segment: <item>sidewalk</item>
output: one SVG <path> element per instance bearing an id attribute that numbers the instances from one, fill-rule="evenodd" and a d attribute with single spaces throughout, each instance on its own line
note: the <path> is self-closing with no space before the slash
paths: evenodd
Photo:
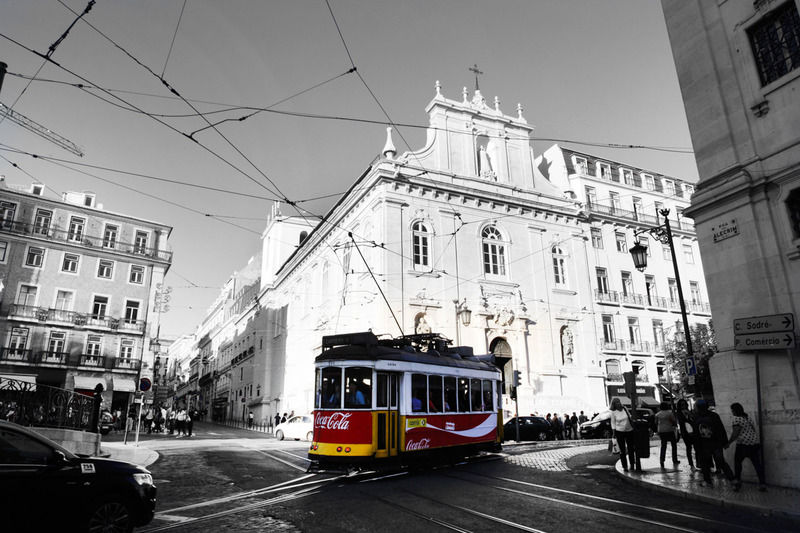
<path id="1" fill-rule="evenodd" d="M 158 452 L 154 450 L 144 446 L 141 441 L 137 447 L 131 440 L 127 444 L 120 442 L 103 442 L 101 445 L 101 452 L 99 456 L 114 460 L 131 463 L 146 467 L 154 463 L 159 457 Z"/>
<path id="2" fill-rule="evenodd" d="M 744 482 L 740 492 L 735 492 L 732 485 L 723 477 L 713 475 L 714 487 L 701 487 L 700 483 L 704 480 L 699 470 L 691 471 L 686 456 L 686 450 L 682 441 L 678 443 L 678 457 L 681 464 L 673 465 L 671 459 L 671 448 L 668 444 L 664 471 L 660 466 L 660 441 L 651 440 L 650 457 L 641 461 L 643 472 L 624 471 L 619 460 L 615 466 L 618 475 L 635 484 L 662 491 L 681 494 L 688 498 L 697 499 L 727 507 L 739 508 L 766 514 L 781 514 L 800 520 L 800 490 L 769 486 L 767 492 L 759 492 L 755 483 Z M 750 463 L 746 460 L 744 472 L 752 471 Z"/>

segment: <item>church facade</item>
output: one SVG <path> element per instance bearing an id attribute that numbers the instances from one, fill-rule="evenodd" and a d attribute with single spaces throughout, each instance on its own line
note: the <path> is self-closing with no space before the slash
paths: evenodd
<path id="1" fill-rule="evenodd" d="M 491 106 L 477 89 L 471 97 L 465 87 L 460 100 L 446 99 L 437 83 L 435 95 L 426 108 L 430 124 L 424 148 L 398 155 L 389 128 L 383 152 L 318 223 L 290 213 L 286 207 L 275 206 L 263 235 L 261 289 L 256 302 L 264 315 L 263 344 L 270 361 L 254 379 L 263 393 L 247 402 L 259 420 L 279 412 L 307 412 L 313 408 L 313 359 L 320 353 L 322 335 L 369 330 L 391 336 L 430 331 L 443 334 L 456 344 L 472 346 L 476 353 L 494 353 L 502 364 L 507 393 L 516 369 L 523 376 L 518 391 L 520 413 L 599 411 L 620 391 L 622 371 L 635 370 L 643 397 L 658 401 L 669 370 L 663 367 L 664 338 L 675 332 L 680 319 L 669 262 L 663 259 L 661 246 L 652 240 L 653 268 L 642 274 L 634 269 L 628 249 L 636 231 L 659 225 L 658 206 L 673 208 L 673 217 L 688 205 L 692 187 L 682 181 L 554 146 L 537 158 L 531 146 L 532 129 L 518 105 L 515 115 L 504 114 L 496 98 Z M 690 323 L 709 320 L 697 243 L 690 220 L 674 219 L 676 241 L 686 293 L 694 296 Z M 504 408 L 509 416 L 515 408 L 508 394 Z"/>

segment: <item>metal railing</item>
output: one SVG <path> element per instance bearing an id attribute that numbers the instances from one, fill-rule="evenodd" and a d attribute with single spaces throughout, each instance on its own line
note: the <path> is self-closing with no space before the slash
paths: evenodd
<path id="1" fill-rule="evenodd" d="M 623 382 L 624 380 L 623 375 L 619 373 L 608 373 L 606 379 L 609 381 L 619 382 Z"/>
<path id="2" fill-rule="evenodd" d="M 645 306 L 645 297 L 642 295 L 634 293 L 622 293 L 620 298 L 623 305 L 626 304 L 640 306 Z"/>
<path id="3" fill-rule="evenodd" d="M 142 246 L 135 243 L 126 243 L 115 240 L 111 241 L 102 237 L 95 237 L 79 232 L 57 229 L 50 226 L 44 226 L 18 221 L 3 221 L 0 225 L 0 231 L 18 234 L 31 235 L 52 241 L 67 242 L 89 248 L 99 248 L 114 252 L 118 252 L 165 261 L 171 261 L 173 252 L 151 247 Z"/>
<path id="4" fill-rule="evenodd" d="M 55 351 L 34 351 L 30 349 L 23 349 L 11 347 L 1 347 L 0 352 L 0 361 L 24 363 L 33 366 L 42 364 L 72 367 L 85 366 L 109 370 L 114 369 L 138 372 L 142 360 L 126 358 Z"/>
<path id="5" fill-rule="evenodd" d="M 621 352 L 625 351 L 624 342 L 620 340 L 607 341 L 601 339 L 601 345 L 603 351 L 617 351 Z"/>
<path id="6" fill-rule="evenodd" d="M 80 312 L 17 304 L 7 304 L 7 314 L 9 318 L 36 320 L 40 322 L 49 322 L 66 323 L 81 327 L 106 329 L 117 331 L 143 333 L 145 329 L 145 320 L 131 320 L 123 318 L 95 315 Z"/>
<path id="7" fill-rule="evenodd" d="M 87 431 L 96 431 L 91 427 L 92 413 L 94 406 L 94 398 L 68 390 L 9 378 L 0 376 L 0 419 L 6 420 L 27 426 L 66 428 Z"/>
<path id="8" fill-rule="evenodd" d="M 595 300 L 600 302 L 604 302 L 619 303 L 619 293 L 616 291 L 602 291 L 598 289 L 595 289 Z"/>
<path id="9" fill-rule="evenodd" d="M 635 375 L 635 381 L 638 383 L 646 383 L 648 382 L 648 378 L 647 374 L 641 374 L 641 373 Z"/>
<path id="10" fill-rule="evenodd" d="M 651 296 L 646 299 L 648 308 L 649 307 L 664 309 L 668 309 L 668 303 L 666 298 L 657 296 Z"/>

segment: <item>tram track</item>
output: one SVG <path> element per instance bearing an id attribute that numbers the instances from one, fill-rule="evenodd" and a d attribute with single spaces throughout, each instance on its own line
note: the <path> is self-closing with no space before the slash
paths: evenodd
<path id="1" fill-rule="evenodd" d="M 594 502 L 602 502 L 611 506 L 615 506 L 645 512 L 654 513 L 669 517 L 676 521 L 687 522 L 696 522 L 702 524 L 698 530 L 692 526 L 685 526 L 673 523 L 656 520 L 612 509 L 569 500 L 500 485 L 495 485 L 467 479 L 460 475 L 450 474 L 441 474 L 447 477 L 464 482 L 492 488 L 522 496 L 583 509 L 671 530 L 692 533 L 700 533 L 708 530 L 708 526 L 718 526 L 726 530 L 734 529 L 744 531 L 760 531 L 760 530 L 734 523 L 707 518 L 689 513 L 673 511 L 667 509 L 628 502 L 602 496 L 504 477 L 468 472 L 460 472 L 467 475 L 495 481 L 508 483 L 540 491 L 559 494 L 579 499 L 590 500 Z"/>

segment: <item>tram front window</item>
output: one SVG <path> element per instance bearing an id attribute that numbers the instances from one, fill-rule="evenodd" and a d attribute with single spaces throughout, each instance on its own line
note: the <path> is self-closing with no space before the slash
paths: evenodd
<path id="1" fill-rule="evenodd" d="M 372 404 L 372 369 L 359 367 L 354 367 L 345 369 L 345 381 L 346 385 L 345 408 L 370 408 Z"/>
<path id="2" fill-rule="evenodd" d="M 321 398 L 322 408 L 341 408 L 341 377 L 342 372 L 341 368 L 334 368 L 325 368 L 322 370 L 321 389 Z"/>

